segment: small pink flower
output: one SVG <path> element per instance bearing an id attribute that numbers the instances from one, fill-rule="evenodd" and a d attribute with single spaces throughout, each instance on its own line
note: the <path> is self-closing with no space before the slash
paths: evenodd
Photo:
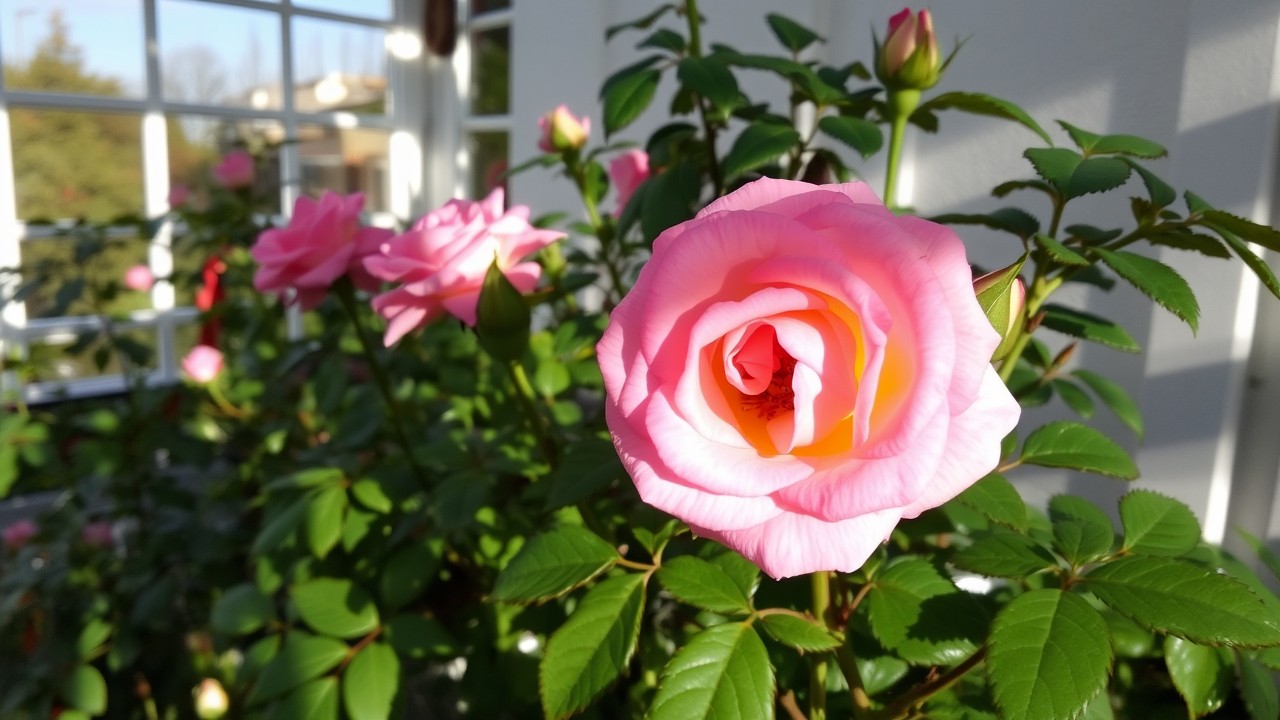
<path id="1" fill-rule="evenodd" d="M 129 267 L 124 276 L 124 283 L 126 287 L 134 291 L 143 292 L 150 290 L 154 283 L 155 278 L 148 266 L 140 264 Z"/>
<path id="2" fill-rule="evenodd" d="M 254 276 L 254 287 L 260 291 L 282 294 L 289 288 L 296 290 L 296 300 L 304 310 L 314 308 L 323 298 L 332 283 L 348 273 L 357 287 L 371 292 L 378 289 L 378 282 L 366 272 L 361 261 L 365 256 L 378 252 L 379 246 L 394 234 L 388 229 L 361 226 L 358 219 L 365 199 L 360 193 L 343 196 L 325 191 L 319 200 L 304 196 L 298 198 L 288 226 L 263 231 L 251 249 L 251 255 L 260 265 Z"/>
<path id="3" fill-rule="evenodd" d="M 650 165 L 647 153 L 639 149 L 633 149 L 620 154 L 611 161 L 609 167 L 609 174 L 617 193 L 617 205 L 614 212 L 615 217 L 620 217 L 636 189 L 650 176 Z"/>
<path id="4" fill-rule="evenodd" d="M 0 533 L 0 539 L 6 549 L 16 552 L 28 543 L 38 532 L 38 525 L 30 519 L 22 519 L 4 528 Z"/>
<path id="5" fill-rule="evenodd" d="M 82 528 L 80 537 L 82 542 L 88 546 L 101 548 L 110 547 L 113 543 L 113 531 L 111 523 L 107 521 L 95 521 L 87 524 Z"/>
<path id="6" fill-rule="evenodd" d="M 542 269 L 536 262 L 521 262 L 526 256 L 566 235 L 561 232 L 534 228 L 528 221 L 529 209 L 520 205 L 504 211 L 504 192 L 496 187 L 482 202 L 454 199 L 422 218 L 407 232 L 396 236 L 381 245 L 380 253 L 365 258 L 364 265 L 373 276 L 400 285 L 373 298 L 373 308 L 389 321 L 383 342 L 389 347 L 407 333 L 425 325 L 447 312 L 474 327 L 482 280 L 495 258 L 506 277 L 523 293 L 535 289 Z"/>
<path id="7" fill-rule="evenodd" d="M 928 89 L 937 83 L 941 74 L 943 62 L 939 51 L 930 13 L 926 10 L 920 10 L 918 14 L 906 8 L 889 19 L 888 33 L 877 60 L 876 71 L 881 81 L 891 88 Z"/>
<path id="8" fill-rule="evenodd" d="M 254 158 L 249 152 L 242 150 L 235 150 L 226 154 L 212 170 L 213 178 L 217 184 L 227 189 L 235 189 L 249 186 L 254 182 L 255 168 Z"/>
<path id="9" fill-rule="evenodd" d="M 561 152 L 579 149 L 585 145 L 590 133 L 590 121 L 588 117 L 576 118 L 563 103 L 539 119 L 540 136 L 538 148 L 547 153 Z"/>
<path id="10" fill-rule="evenodd" d="M 763 178 L 713 202 L 693 219 L 662 232 L 631 291 L 614 310 L 596 352 L 606 388 L 606 419 L 616 448 L 644 501 L 685 521 L 696 534 L 727 544 L 777 579 L 822 570 L 852 571 L 861 566 L 898 524 L 951 499 L 998 465 L 1002 438 L 1015 426 L 1021 410 L 988 361 L 1000 340 L 976 300 L 963 243 L 950 229 L 921 219 L 894 216 L 865 184 L 821 185 Z"/>
<path id="11" fill-rule="evenodd" d="M 190 189 L 184 184 L 179 183 L 171 185 L 167 200 L 171 209 L 176 209 L 180 208 L 186 204 L 190 197 Z"/>
<path id="12" fill-rule="evenodd" d="M 204 385 L 212 382 L 221 372 L 223 365 L 223 354 L 216 348 L 206 345 L 195 345 L 181 361 L 181 367 L 185 375 L 196 383 Z"/>

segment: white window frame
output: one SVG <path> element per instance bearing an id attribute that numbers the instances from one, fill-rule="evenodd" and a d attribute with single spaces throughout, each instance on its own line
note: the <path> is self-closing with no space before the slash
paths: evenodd
<path id="1" fill-rule="evenodd" d="M 20 266 L 22 241 L 55 235 L 48 227 L 29 227 L 18 218 L 8 107 L 85 111 L 122 111 L 140 115 L 143 180 L 143 211 L 146 217 L 160 217 L 168 210 L 169 174 L 166 115 L 175 114 L 277 121 L 283 126 L 286 137 L 295 137 L 300 123 L 380 129 L 388 131 L 388 197 L 390 212 L 374 215 L 374 223 L 388 225 L 407 220 L 454 188 L 457 174 L 448 153 L 424 153 L 424 148 L 456 148 L 456 104 L 451 62 L 429 56 L 423 37 L 424 0 L 393 0 L 391 18 L 385 21 L 296 6 L 293 0 L 184 0 L 218 6 L 270 11 L 280 17 L 282 107 L 273 111 L 164 100 L 162 93 L 160 61 L 155 52 L 146 52 L 146 92 L 142 98 L 121 98 L 7 89 L 0 77 L 0 267 Z M 292 37 L 293 17 L 315 18 L 383 29 L 411 51 L 386 54 L 391 107 L 386 115 L 360 115 L 346 112 L 302 113 L 295 111 Z M 156 330 L 156 367 L 142 378 L 147 384 L 175 382 L 180 376 L 174 329 L 199 315 L 193 307 L 177 307 L 173 285 L 162 279 L 151 290 L 151 308 L 131 313 L 119 327 Z M 24 356 L 30 344 L 64 341 L 101 322 L 94 315 L 29 319 L 23 302 L 8 302 L 0 310 L 0 354 Z M 14 390 L 30 403 L 124 391 L 126 380 L 121 374 L 19 385 L 11 372 L 0 378 L 0 398 Z M 289 142 L 280 149 L 281 208 L 290 211 L 297 196 L 301 175 L 297 147 Z M 148 263 L 156 277 L 168 277 L 173 268 L 172 223 L 165 222 L 149 246 Z M 141 0 L 146 47 L 157 48 L 157 0 Z M 0 297 L 11 296 L 20 279 L 0 275 Z M 301 334 L 300 317 L 292 312 L 289 329 L 295 337 Z"/>
<path id="2" fill-rule="evenodd" d="M 467 139 L 472 132 L 502 132 L 508 135 L 508 154 L 511 146 L 510 140 L 513 127 L 512 116 L 512 98 L 508 98 L 507 113 L 479 115 L 472 112 L 470 93 L 472 74 L 475 70 L 472 60 L 473 56 L 471 38 L 474 33 L 498 29 L 508 29 L 513 40 L 511 50 L 514 51 L 514 8 L 510 7 L 486 12 L 471 17 L 471 0 L 460 0 L 458 12 L 460 17 L 458 42 L 454 55 L 454 69 L 457 89 L 456 104 L 459 109 L 461 136 L 455 145 L 457 149 L 455 163 L 458 170 L 453 186 L 453 192 L 456 197 L 468 197 L 476 171 L 469 156 Z M 509 79 L 513 68 L 508 67 Z"/>

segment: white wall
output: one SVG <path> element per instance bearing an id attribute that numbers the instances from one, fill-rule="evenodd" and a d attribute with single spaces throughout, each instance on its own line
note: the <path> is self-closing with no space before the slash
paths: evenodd
<path id="1" fill-rule="evenodd" d="M 1179 189 L 1190 188 L 1217 206 L 1261 222 L 1271 221 L 1280 73 L 1277 55 L 1280 3 L 1197 3 L 1190 0 L 1082 0 L 1066 3 L 974 0 L 935 7 L 935 24 L 948 51 L 956 37 L 969 39 L 938 89 L 985 92 L 1017 102 L 1051 131 L 1056 142 L 1070 143 L 1053 121 L 1060 118 L 1094 131 L 1136 133 L 1166 144 L 1171 156 L 1151 167 Z M 1137 357 L 1090 345 L 1077 354 L 1079 364 L 1101 371 L 1125 385 L 1140 402 L 1148 427 L 1144 443 L 1102 412 L 1095 424 L 1133 449 L 1144 475 L 1137 484 L 1173 495 L 1195 508 L 1210 539 L 1222 539 L 1228 519 L 1257 534 L 1280 538 L 1280 521 L 1272 521 L 1280 448 L 1280 417 L 1271 418 L 1265 393 L 1280 394 L 1280 324 L 1280 302 L 1264 293 L 1259 314 L 1257 285 L 1242 265 L 1166 251 L 1157 256 L 1183 273 L 1197 292 L 1202 311 L 1199 335 L 1125 286 L 1109 294 L 1076 292 L 1066 297 L 1125 325 L 1147 350 Z M 535 154 L 537 116 L 560 101 L 599 120 L 598 86 L 607 73 L 639 57 L 632 48 L 644 34 L 629 32 L 604 45 L 604 27 L 641 15 L 657 3 L 542 0 L 516 4 L 513 161 Z M 994 200 L 988 190 L 1000 181 L 1034 174 L 1020 151 L 1042 141 L 1013 123 L 948 113 L 937 136 L 917 134 L 908 145 L 904 173 L 912 182 L 908 197 L 921 214 L 984 210 L 1017 203 L 1047 219 L 1047 209 L 1035 194 Z M 744 50 L 771 51 L 778 49 L 762 20 L 767 11 L 781 12 L 819 31 L 830 40 L 813 57 L 834 64 L 871 59 L 871 28 L 883 36 L 887 17 L 901 9 L 901 0 L 703 0 L 708 41 L 727 41 Z M 1064 472 L 1019 471 L 1014 477 L 1030 500 L 1041 501 L 1063 490 L 1084 493 L 1104 502 L 1126 491 L 1119 482 Z M 541 209 L 577 207 L 567 183 L 545 172 L 523 175 L 513 182 L 513 197 Z M 1120 226 L 1128 216 L 1126 195 L 1072 202 L 1065 221 Z M 963 229 L 975 263 L 989 265 L 1009 258 L 1017 246 L 1010 237 Z M 645 119 L 623 135 L 639 142 L 658 124 L 670 89 L 663 88 Z M 761 73 L 746 73 L 748 94 L 783 102 L 782 86 Z M 876 188 L 882 185 L 883 154 L 858 169 Z M 1243 403 L 1247 362 L 1257 336 L 1249 403 Z M 1055 416 L 1054 412 L 1035 412 L 1032 421 Z"/>

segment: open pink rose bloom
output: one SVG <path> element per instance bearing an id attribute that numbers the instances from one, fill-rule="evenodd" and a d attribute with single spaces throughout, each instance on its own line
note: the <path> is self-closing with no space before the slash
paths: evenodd
<path id="1" fill-rule="evenodd" d="M 420 219 L 410 230 L 382 243 L 379 253 L 366 257 L 363 265 L 373 276 L 399 285 L 373 298 L 372 307 L 389 321 L 384 340 L 389 347 L 407 333 L 447 313 L 474 327 L 479 296 L 486 272 L 495 259 L 506 278 L 523 294 L 536 288 L 542 268 L 535 262 L 524 262 L 524 257 L 565 236 L 563 232 L 537 229 L 528 222 L 529 208 L 521 205 L 504 210 L 504 191 L 497 187 L 482 202 L 454 199 Z"/>
<path id="2" fill-rule="evenodd" d="M 597 349 L 607 393 L 606 416 L 616 447 L 643 500 L 685 521 L 698 534 L 725 543 L 777 578 L 824 570 L 852 571 L 859 568 L 902 518 L 911 518 L 954 497 L 999 464 L 1001 439 L 1015 427 L 1020 409 L 988 362 L 1000 339 L 976 302 L 963 243 L 949 229 L 914 217 L 894 217 L 864 183 L 822 186 L 764 178 L 710 204 L 694 219 L 663 232 L 632 290 L 618 306 Z"/>

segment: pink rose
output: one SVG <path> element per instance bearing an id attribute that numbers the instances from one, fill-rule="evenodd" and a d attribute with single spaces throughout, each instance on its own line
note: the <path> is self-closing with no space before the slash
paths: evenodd
<path id="1" fill-rule="evenodd" d="M 143 292 L 150 290 L 154 282 L 154 276 L 148 266 L 141 264 L 129 267 L 124 276 L 124 283 L 126 287 L 134 291 Z"/>
<path id="2" fill-rule="evenodd" d="M 16 552 L 28 543 L 38 532 L 38 525 L 30 519 L 22 519 L 4 528 L 0 533 L 0 539 L 6 549 Z"/>
<path id="3" fill-rule="evenodd" d="M 471 326 L 475 326 L 478 300 L 484 276 L 495 259 L 508 280 L 522 293 L 535 289 L 542 269 L 536 262 L 521 262 L 526 256 L 565 236 L 563 232 L 535 228 L 528 223 L 529 209 L 520 205 L 504 211 L 504 191 L 496 187 L 482 202 L 455 199 L 420 219 L 408 232 L 397 235 L 382 245 L 380 253 L 364 258 L 365 267 L 373 276 L 400 286 L 374 297 L 372 305 L 389 323 L 383 340 L 388 347 L 407 333 L 425 325 L 447 312 Z"/>
<path id="4" fill-rule="evenodd" d="M 615 309 L 597 351 L 606 389 L 606 418 L 617 449 L 643 500 L 686 521 L 695 533 L 721 541 L 778 578 L 823 570 L 851 571 L 859 568 L 899 522 L 949 500 L 998 464 L 1001 440 L 1016 424 L 1020 409 L 988 362 L 999 338 L 976 302 L 963 244 L 950 229 L 917 218 L 893 216 L 865 184 L 819 185 L 762 178 L 710 204 L 694 218 L 661 234 L 633 289 Z"/>
<path id="5" fill-rule="evenodd" d="M 254 179 L 255 165 L 253 156 L 245 150 L 235 150 L 226 154 L 212 170 L 213 178 L 217 184 L 227 189 L 236 189 L 252 185 Z"/>
<path id="6" fill-rule="evenodd" d="M 223 354 L 215 347 L 201 344 L 193 347 L 181 361 L 181 367 L 185 375 L 198 384 L 207 384 L 213 381 L 221 371 L 223 366 Z"/>
<path id="7" fill-rule="evenodd" d="M 546 153 L 560 152 L 579 149 L 585 145 L 590 133 L 590 119 L 586 117 L 580 119 L 576 117 L 562 104 L 539 119 L 540 139 L 537 148 Z"/>
<path id="8" fill-rule="evenodd" d="M 111 523 L 106 521 L 95 521 L 87 524 L 81 530 L 81 540 L 84 544 L 94 547 L 104 548 L 109 547 L 113 544 L 113 532 Z"/>
<path id="9" fill-rule="evenodd" d="M 190 190 L 186 185 L 178 183 L 171 186 L 167 200 L 170 208 L 175 209 L 182 207 L 186 204 L 190 196 Z"/>
<path id="10" fill-rule="evenodd" d="M 614 212 L 615 217 L 621 216 L 629 201 L 636 190 L 650 175 L 649 156 L 643 150 L 633 149 L 616 156 L 610 163 L 608 172 L 617 192 L 617 205 Z"/>
<path id="11" fill-rule="evenodd" d="M 882 82 L 893 88 L 928 89 L 937 83 L 940 77 L 943 63 L 938 47 L 929 10 L 920 10 L 918 15 L 907 8 L 889 19 L 888 33 L 884 43 L 879 49 L 876 66 L 877 75 Z"/>
<path id="12" fill-rule="evenodd" d="M 251 249 L 251 255 L 260 265 L 254 276 L 254 287 L 262 292 L 283 293 L 288 287 L 296 290 L 296 300 L 304 310 L 314 308 L 324 297 L 332 283 L 348 273 L 357 287 L 371 292 L 378 289 L 378 282 L 366 273 L 360 260 L 367 255 L 377 252 L 380 245 L 394 234 L 388 229 L 360 226 L 359 219 L 364 197 L 359 193 L 343 196 L 326 191 L 318 200 L 305 196 L 298 197 L 288 226 L 263 231 Z"/>

